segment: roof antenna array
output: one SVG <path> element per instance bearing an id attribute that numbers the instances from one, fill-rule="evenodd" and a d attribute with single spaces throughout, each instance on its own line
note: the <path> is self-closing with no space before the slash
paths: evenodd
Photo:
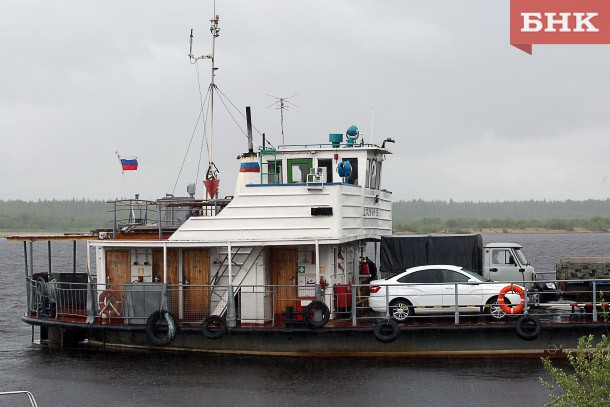
<path id="1" fill-rule="evenodd" d="M 273 98 L 277 100 L 266 108 L 275 107 L 280 110 L 280 119 L 282 139 L 282 144 L 285 144 L 284 127 L 284 110 L 288 111 L 290 107 L 300 107 L 295 104 L 289 101 L 288 99 L 298 96 L 298 94 L 285 98 L 281 97 L 278 97 L 268 94 L 266 95 Z"/>

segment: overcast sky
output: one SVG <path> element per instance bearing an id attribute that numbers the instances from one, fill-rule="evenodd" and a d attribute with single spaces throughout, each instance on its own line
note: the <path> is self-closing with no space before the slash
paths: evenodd
<path id="1" fill-rule="evenodd" d="M 358 125 L 367 142 L 392 137 L 397 143 L 390 146 L 394 154 L 384 163 L 384 187 L 394 192 L 394 199 L 454 200 L 459 201 L 602 199 L 610 197 L 610 45 L 534 45 L 533 57 L 509 45 L 509 0 L 307 0 L 218 0 L 216 6 L 221 28 L 216 55 L 218 87 L 242 112 L 251 105 L 254 125 L 276 145 L 281 143 L 279 111 L 269 107 L 274 101 L 268 94 L 288 98 L 298 106 L 285 113 L 286 143 L 327 143 L 329 133 L 344 133 L 351 124 Z M 78 198 L 107 199 L 139 193 L 142 198 L 156 199 L 173 190 L 200 108 L 196 66 L 188 62 L 189 30 L 195 29 L 193 51 L 197 56 L 211 52 L 209 21 L 213 14 L 213 0 L 185 1 L 57 1 L 3 0 L 0 4 L 0 81 L 0 199 Z M 217 103 L 213 156 L 220 171 L 221 195 L 232 195 L 238 163 L 235 156 L 247 149 L 245 137 L 221 104 Z M 186 196 L 186 184 L 195 181 L 202 132 L 198 130 L 174 194 Z M 140 170 L 122 175 L 115 153 L 138 156 Z M 210 61 L 198 63 L 202 92 L 208 90 Z M 208 167 L 206 149 L 200 173 Z"/>

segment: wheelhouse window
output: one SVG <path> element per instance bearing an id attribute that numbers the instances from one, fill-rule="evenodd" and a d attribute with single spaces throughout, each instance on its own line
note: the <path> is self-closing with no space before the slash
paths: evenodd
<path id="1" fill-rule="evenodd" d="M 380 189 L 380 179 L 381 161 L 374 159 L 367 159 L 367 168 L 366 187 L 373 189 Z"/>
<path id="2" fill-rule="evenodd" d="M 318 159 L 318 163 L 317 166 L 326 169 L 326 173 L 327 177 L 326 182 L 332 182 L 332 173 L 333 175 L 332 166 L 332 159 Z"/>
<path id="3" fill-rule="evenodd" d="M 344 177 L 344 182 L 348 183 L 349 184 L 358 185 L 358 159 L 356 158 L 346 158 L 341 161 L 345 162 L 349 162 L 350 170 L 350 174 L 346 177 Z"/>
<path id="4" fill-rule="evenodd" d="M 278 160 L 274 161 L 267 161 L 267 184 L 279 184 L 283 183 L 282 170 L 282 161 Z"/>
<path id="5" fill-rule="evenodd" d="M 287 172 L 288 178 L 287 183 L 307 183 L 307 175 L 312 167 L 312 158 L 306 158 L 304 159 L 288 159 L 288 165 Z"/>

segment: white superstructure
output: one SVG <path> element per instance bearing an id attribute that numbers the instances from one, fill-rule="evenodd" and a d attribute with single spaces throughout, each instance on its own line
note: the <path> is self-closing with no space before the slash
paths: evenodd
<path id="1" fill-rule="evenodd" d="M 313 146 L 286 147 L 275 150 L 262 150 L 258 161 L 243 159 L 248 165 L 240 181 L 249 183 L 237 186 L 238 193 L 224 210 L 216 216 L 199 216 L 190 218 L 169 238 L 171 242 L 188 241 L 198 241 L 205 245 L 213 245 L 230 241 L 235 244 L 277 245 L 289 242 L 300 243 L 317 241 L 324 244 L 345 242 L 364 239 L 377 239 L 392 232 L 391 193 L 380 188 L 382 162 L 389 151 L 373 146 L 342 148 L 317 145 Z M 337 166 L 346 161 L 353 163 L 352 177 L 341 177 L 336 170 Z"/>
<path id="2" fill-rule="evenodd" d="M 244 154 L 240 159 L 240 174 L 235 196 L 227 206 L 214 216 L 206 216 L 207 211 L 195 212 L 166 240 L 132 240 L 127 233 L 120 238 L 91 242 L 97 249 L 98 291 L 104 291 L 112 284 L 159 283 L 176 287 L 168 300 L 179 321 L 187 321 L 195 308 L 201 315 L 225 315 L 229 325 L 235 321 L 261 323 L 276 320 L 290 308 L 299 309 L 314 299 L 325 302 L 333 313 L 338 304 L 333 302 L 333 287 L 359 283 L 369 276 L 361 276 L 360 266 L 365 260 L 366 245 L 392 233 L 391 193 L 382 187 L 381 178 L 383 161 L 389 152 L 384 146 L 335 143 L 326 144 L 287 146 Z M 196 297 L 194 287 L 204 287 L 206 293 Z"/>

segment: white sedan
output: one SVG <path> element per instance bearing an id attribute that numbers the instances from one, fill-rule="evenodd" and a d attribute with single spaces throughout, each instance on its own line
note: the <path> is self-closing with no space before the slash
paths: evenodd
<path id="1" fill-rule="evenodd" d="M 521 286 L 508 283 L 490 283 L 478 274 L 456 266 L 446 265 L 429 265 L 410 268 L 404 272 L 391 278 L 371 281 L 370 286 L 369 306 L 375 311 L 385 313 L 389 302 L 391 317 L 398 321 L 403 321 L 415 314 L 451 314 L 455 313 L 456 287 L 458 291 L 458 313 L 475 312 L 486 312 L 497 320 L 505 317 L 507 313 L 516 314 L 522 312 L 525 289 Z M 505 306 L 501 307 L 498 303 L 498 297 L 501 291 L 505 291 L 504 300 Z M 509 305 L 516 304 L 516 308 Z"/>

